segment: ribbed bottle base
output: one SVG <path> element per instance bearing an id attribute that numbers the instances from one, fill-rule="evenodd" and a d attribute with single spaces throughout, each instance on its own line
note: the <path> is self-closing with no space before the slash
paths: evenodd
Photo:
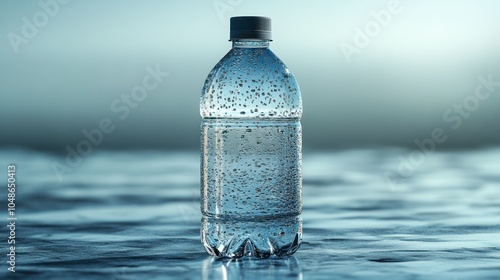
<path id="1" fill-rule="evenodd" d="M 273 256 L 288 256 L 294 254 L 300 246 L 302 239 L 302 221 L 300 216 L 284 217 L 253 220 L 238 220 L 224 219 L 212 217 L 202 217 L 201 239 L 206 251 L 210 254 L 218 257 L 239 258 L 246 256 L 250 256 L 260 258 L 267 258 Z"/>

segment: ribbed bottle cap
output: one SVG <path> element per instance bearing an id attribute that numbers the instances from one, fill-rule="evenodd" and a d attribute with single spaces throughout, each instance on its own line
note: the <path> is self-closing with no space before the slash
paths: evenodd
<path id="1" fill-rule="evenodd" d="M 271 20 L 269 17 L 255 16 L 239 16 L 237 17 L 232 17 L 230 20 L 230 40 L 239 39 L 255 39 L 272 40 L 271 33 Z"/>

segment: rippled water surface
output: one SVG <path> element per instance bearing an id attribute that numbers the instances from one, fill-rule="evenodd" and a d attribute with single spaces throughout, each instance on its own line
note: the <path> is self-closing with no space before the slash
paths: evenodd
<path id="1" fill-rule="evenodd" d="M 331 279 L 336 277 L 355 279 L 460 279 L 481 278 L 498 279 L 500 275 L 500 149 L 437 153 L 426 158 L 424 162 L 411 169 L 400 165 L 399 157 L 408 158 L 410 151 L 393 149 L 377 150 L 354 150 L 326 153 L 304 152 L 303 209 L 303 245 L 293 257 L 260 260 L 244 259 L 235 261 L 214 259 L 205 253 L 200 242 L 199 183 L 199 157 L 197 153 L 113 152 L 96 152 L 87 157 L 71 174 L 65 174 L 59 182 L 50 165 L 55 160 L 63 162 L 64 158 L 24 151 L 0 151 L 0 158 L 3 165 L 2 180 L 6 180 L 7 162 L 17 163 L 17 273 L 8 273 L 4 258 L 0 277 L 36 279 Z M 396 176 L 399 167 L 405 177 Z M 4 187 L 1 196 L 6 197 L 7 193 Z M 1 234 L 6 240 L 7 230 Z M 7 251 L 7 241 L 3 245 Z"/>

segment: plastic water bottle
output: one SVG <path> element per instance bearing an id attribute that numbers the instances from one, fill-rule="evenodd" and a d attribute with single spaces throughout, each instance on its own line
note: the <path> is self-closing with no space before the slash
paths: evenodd
<path id="1" fill-rule="evenodd" d="M 202 216 L 201 239 L 207 253 L 220 257 L 238 258 L 244 256 L 266 258 L 273 255 L 280 256 L 291 255 L 299 248 L 302 238 L 302 221 L 300 216 L 302 208 L 302 137 L 300 120 L 302 113 L 302 101 L 299 87 L 293 75 L 285 65 L 269 48 L 271 37 L 271 19 L 266 17 L 232 17 L 230 39 L 233 47 L 212 70 L 204 83 L 200 105 L 200 112 L 202 117 L 201 134 L 201 204 Z"/>

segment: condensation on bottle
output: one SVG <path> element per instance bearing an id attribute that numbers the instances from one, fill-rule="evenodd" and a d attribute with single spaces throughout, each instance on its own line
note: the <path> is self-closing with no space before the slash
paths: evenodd
<path id="1" fill-rule="evenodd" d="M 271 37 L 271 18 L 247 16 L 231 18 L 230 40 L 233 47 L 209 73 L 204 85 L 200 102 L 201 126 L 201 240 L 207 253 L 219 257 L 239 258 L 247 255 L 259 258 L 291 255 L 299 248 L 302 238 L 302 132 L 300 121 L 302 114 L 301 92 L 294 76 L 281 60 L 269 48 Z"/>

